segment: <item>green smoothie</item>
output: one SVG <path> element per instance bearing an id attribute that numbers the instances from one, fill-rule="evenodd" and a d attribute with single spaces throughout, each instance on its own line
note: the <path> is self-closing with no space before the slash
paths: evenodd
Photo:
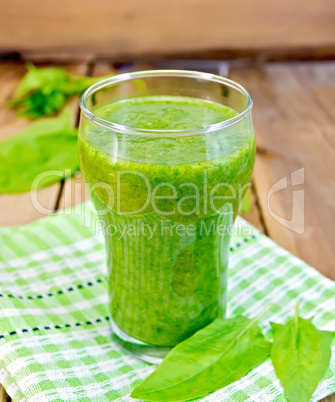
<path id="1" fill-rule="evenodd" d="M 92 200 L 99 212 L 106 240 L 111 317 L 115 326 L 129 336 L 145 343 L 160 346 L 173 346 L 186 338 L 218 317 L 224 316 L 226 305 L 226 289 L 229 246 L 229 230 L 251 177 L 254 163 L 255 147 L 252 131 L 244 120 L 222 130 L 186 135 L 173 130 L 196 131 L 234 117 L 237 113 L 228 107 L 202 99 L 174 96 L 147 96 L 118 101 L 104 106 L 94 111 L 95 115 L 109 121 L 135 129 L 147 130 L 150 135 L 117 133 L 87 121 L 83 127 L 79 143 L 82 171 L 90 187 Z M 158 130 L 170 130 L 169 135 Z"/>

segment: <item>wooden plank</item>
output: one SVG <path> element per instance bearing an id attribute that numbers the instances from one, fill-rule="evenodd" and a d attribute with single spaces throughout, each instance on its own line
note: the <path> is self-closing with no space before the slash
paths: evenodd
<path id="1" fill-rule="evenodd" d="M 335 279 L 335 205 L 333 201 L 335 194 L 334 164 L 335 150 L 335 138 L 333 134 L 334 118 L 334 75 L 333 70 L 335 66 L 334 62 L 319 62 L 306 65 L 301 63 L 285 64 L 278 63 L 265 65 L 259 68 L 231 68 L 230 77 L 245 86 L 252 94 L 254 101 L 254 119 L 258 148 L 254 177 L 254 183 L 268 234 L 279 244 L 303 259 L 324 274 Z M 268 195 L 272 186 L 285 176 L 288 181 L 288 188 L 273 193 L 270 199 L 270 209 L 268 209 Z M 293 207 L 293 198 L 296 209 L 293 218 L 304 218 L 304 228 L 298 220 L 287 222 L 279 222 L 278 216 L 290 221 Z M 292 178 L 297 182 L 303 178 L 304 184 L 291 187 Z M 304 200 L 300 196 L 296 190 L 304 190 Z M 304 178 L 301 172 L 291 174 L 303 168 Z M 301 214 L 304 206 L 305 214 Z"/>
<path id="2" fill-rule="evenodd" d="M 65 181 L 61 194 L 58 206 L 58 210 L 63 210 L 69 208 L 73 206 L 89 200 L 89 195 L 88 190 L 81 176 L 80 172 L 77 172 L 74 177 Z"/>
<path id="3" fill-rule="evenodd" d="M 0 207 L 1 211 L 5 211 L 0 216 L 0 226 L 19 225 L 28 223 L 46 214 L 49 214 L 54 212 L 61 188 L 61 184 L 57 183 L 51 186 L 32 193 L 12 194 L 0 194 Z M 24 65 L 8 64 L 1 64 L 0 69 L 0 140 L 16 133 L 31 124 L 28 119 L 16 119 L 14 111 L 9 109 L 5 106 L 5 102 L 10 98 L 19 82 L 25 72 Z M 73 73 L 80 74 L 86 74 L 87 65 L 82 63 L 80 64 L 72 64 L 64 66 Z M 71 103 L 75 111 L 78 111 L 77 100 L 72 100 Z M 34 198 L 38 200 L 40 208 L 36 209 L 32 201 Z"/>
<path id="4" fill-rule="evenodd" d="M 285 0 L 274 2 L 259 0 L 252 2 L 248 0 L 223 1 L 193 0 L 171 0 L 167 3 L 153 0 L 133 0 L 113 2 L 106 0 L 82 0 L 79 8 L 76 0 L 59 0 L 56 4 L 39 0 L 13 0 L 8 2 L 3 2 L 1 10 L 2 22 L 0 26 L 0 49 L 4 51 L 19 51 L 47 53 L 60 56 L 66 54 L 71 56 L 93 54 L 106 55 L 116 57 L 149 54 L 185 53 L 219 49 L 229 50 L 244 49 L 317 49 L 322 47 L 335 49 L 335 11 L 333 0 Z"/>
<path id="5" fill-rule="evenodd" d="M 241 213 L 240 216 L 246 220 L 248 222 L 254 226 L 263 233 L 264 233 L 265 229 L 262 222 L 261 217 L 260 211 L 255 191 L 254 186 L 251 186 L 250 191 L 251 209 L 249 213 Z"/>
<path id="6" fill-rule="evenodd" d="M 0 402 L 8 402 L 10 399 L 7 394 L 5 390 L 2 386 L 1 384 L 0 386 Z"/>

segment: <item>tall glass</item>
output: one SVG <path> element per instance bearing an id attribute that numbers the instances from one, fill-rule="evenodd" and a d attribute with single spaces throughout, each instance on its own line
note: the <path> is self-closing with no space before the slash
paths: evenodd
<path id="1" fill-rule="evenodd" d="M 255 155 L 254 135 L 251 118 L 252 100 L 247 91 L 238 84 L 225 78 L 206 73 L 174 70 L 161 70 L 123 74 L 102 81 L 89 88 L 82 97 L 79 142 L 81 168 L 90 190 L 91 198 L 99 215 L 104 232 L 107 254 L 110 321 L 114 337 L 121 346 L 144 360 L 156 363 L 174 346 L 225 313 L 227 298 L 227 271 L 231 228 L 252 175 Z"/>

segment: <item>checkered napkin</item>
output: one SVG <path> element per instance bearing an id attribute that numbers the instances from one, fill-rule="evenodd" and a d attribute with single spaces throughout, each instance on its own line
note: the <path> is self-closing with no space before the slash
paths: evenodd
<path id="1" fill-rule="evenodd" d="M 105 257 L 103 239 L 94 236 L 94 218 L 88 207 L 82 212 L 74 211 L 45 218 L 23 227 L 0 229 L 0 382 L 14 401 L 132 401 L 129 395 L 133 389 L 154 370 L 155 366 L 143 362 L 121 351 L 112 340 L 108 320 Z M 242 220 L 238 220 L 238 228 L 244 227 L 243 236 L 237 234 L 232 237 L 229 276 L 229 315 L 243 314 L 249 317 L 254 316 L 268 304 L 273 303 L 274 307 L 261 323 L 264 331 L 270 331 L 267 320 L 281 322 L 294 313 L 295 302 L 300 301 L 301 313 L 305 318 L 314 315 L 317 326 L 326 330 L 335 330 L 335 284 L 252 228 Z M 240 380 L 206 397 L 201 401 L 285 401 L 283 391 L 273 369 L 271 362 L 267 360 Z M 335 347 L 333 347 L 333 360 L 323 380 L 313 398 L 317 400 L 335 392 Z"/>

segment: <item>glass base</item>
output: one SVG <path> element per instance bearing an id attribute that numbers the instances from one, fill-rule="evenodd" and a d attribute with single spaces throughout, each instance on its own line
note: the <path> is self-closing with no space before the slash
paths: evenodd
<path id="1" fill-rule="evenodd" d="M 131 337 L 124 332 L 116 325 L 114 321 L 110 317 L 110 322 L 112 330 L 112 338 L 122 349 L 136 357 L 144 361 L 155 364 L 160 364 L 164 358 L 169 352 L 173 347 L 156 346 L 144 343 L 136 339 Z"/>

